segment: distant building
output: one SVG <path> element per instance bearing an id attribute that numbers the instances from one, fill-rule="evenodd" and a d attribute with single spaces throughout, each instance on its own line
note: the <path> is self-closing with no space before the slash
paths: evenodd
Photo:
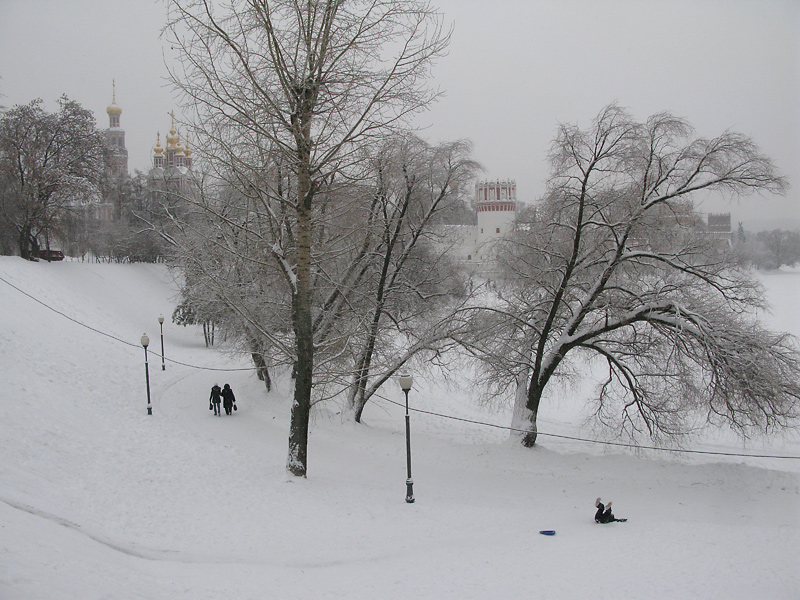
<path id="1" fill-rule="evenodd" d="M 518 207 L 516 184 L 514 180 L 479 181 L 475 187 L 476 226 L 472 227 L 460 227 L 451 235 L 451 239 L 461 239 L 461 258 L 471 264 L 474 272 L 488 279 L 494 279 L 500 275 L 494 258 L 495 244 L 511 232 L 514 226 Z M 710 213 L 706 215 L 695 212 L 691 202 L 671 204 L 669 214 L 665 215 L 663 225 L 701 232 L 723 244 L 728 244 L 732 241 L 731 220 L 730 213 Z M 646 243 L 646 239 L 639 242 Z"/>
<path id="2" fill-rule="evenodd" d="M 109 128 L 105 130 L 105 138 L 106 144 L 110 150 L 111 158 L 108 168 L 109 174 L 112 179 L 120 180 L 128 175 L 128 153 L 125 143 L 125 132 L 120 125 L 120 117 L 123 110 L 116 104 L 115 89 L 115 83 L 113 83 L 112 102 L 106 109 L 109 119 Z"/>
<path id="3" fill-rule="evenodd" d="M 492 248 L 495 242 L 511 231 L 515 219 L 517 206 L 517 193 L 515 180 L 496 181 L 481 181 L 476 184 L 475 193 L 476 224 L 465 240 L 466 259 L 471 262 L 489 264 L 492 260 Z"/>
<path id="4" fill-rule="evenodd" d="M 165 140 L 166 144 L 163 148 L 160 143 L 160 131 L 157 135 L 157 142 L 153 150 L 152 167 L 148 175 L 148 186 L 153 207 L 165 201 L 167 206 L 175 206 L 179 197 L 190 197 L 194 195 L 196 189 L 192 167 L 192 151 L 189 147 L 188 141 L 185 145 L 181 142 L 180 136 L 175 128 L 174 115 L 172 115 L 171 128 Z"/>
<path id="5" fill-rule="evenodd" d="M 719 239 L 730 241 L 732 240 L 731 219 L 730 213 L 709 213 L 707 217 L 707 232 L 712 236 Z"/>
<path id="6" fill-rule="evenodd" d="M 118 220 L 122 211 L 124 182 L 128 175 L 128 153 L 125 142 L 125 131 L 121 128 L 120 121 L 122 110 L 116 102 L 115 82 L 112 82 L 112 103 L 107 107 L 106 111 L 109 118 L 109 126 L 104 132 L 104 138 L 109 154 L 109 160 L 106 166 L 106 175 L 107 183 L 103 198 L 90 204 L 92 215 L 96 220 L 108 222 Z"/>

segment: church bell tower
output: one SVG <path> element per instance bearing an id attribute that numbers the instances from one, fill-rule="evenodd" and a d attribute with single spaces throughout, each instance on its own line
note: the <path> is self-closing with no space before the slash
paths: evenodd
<path id="1" fill-rule="evenodd" d="M 115 179 L 120 179 L 128 174 L 128 152 L 125 145 L 125 132 L 120 126 L 120 116 L 123 110 L 116 104 L 115 89 L 115 82 L 112 82 L 112 103 L 107 107 L 106 111 L 109 117 L 109 127 L 105 132 L 105 141 L 111 152 L 111 163 L 109 167 L 111 176 Z"/>

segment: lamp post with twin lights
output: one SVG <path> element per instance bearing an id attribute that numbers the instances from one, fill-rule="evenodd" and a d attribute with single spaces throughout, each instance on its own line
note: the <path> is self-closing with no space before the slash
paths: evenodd
<path id="1" fill-rule="evenodd" d="M 411 468 L 410 424 L 409 415 L 408 395 L 413 383 L 413 377 L 409 374 L 405 373 L 400 375 L 399 380 L 399 384 L 405 395 L 405 418 L 407 461 L 407 478 L 406 483 L 407 491 L 405 499 L 407 503 L 412 503 L 415 501 L 413 493 L 413 484 Z"/>

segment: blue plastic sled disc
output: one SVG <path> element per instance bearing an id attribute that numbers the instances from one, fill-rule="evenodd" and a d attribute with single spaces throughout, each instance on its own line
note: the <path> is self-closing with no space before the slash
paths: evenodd
<path id="1" fill-rule="evenodd" d="M 556 531 L 554 530 L 543 530 L 539 532 L 540 534 L 545 535 L 551 536 L 555 535 Z"/>

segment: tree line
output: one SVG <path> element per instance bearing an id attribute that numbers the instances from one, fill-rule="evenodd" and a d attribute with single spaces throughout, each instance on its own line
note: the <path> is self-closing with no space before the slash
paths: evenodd
<path id="1" fill-rule="evenodd" d="M 111 149 L 106 146 L 103 133 L 97 129 L 92 113 L 73 100 L 63 95 L 57 102 L 58 109 L 54 112 L 46 111 L 40 98 L 0 112 L 0 254 L 34 259 L 55 247 L 70 256 L 123 262 L 164 260 L 164 245 L 161 239 L 146 228 L 140 216 L 155 214 L 148 177 L 139 172 L 132 176 L 111 176 Z"/>
<path id="2" fill-rule="evenodd" d="M 755 232 L 746 231 L 740 222 L 734 242 L 736 252 L 744 263 L 763 270 L 775 270 L 784 266 L 793 267 L 800 264 L 800 231 L 778 229 Z"/>

